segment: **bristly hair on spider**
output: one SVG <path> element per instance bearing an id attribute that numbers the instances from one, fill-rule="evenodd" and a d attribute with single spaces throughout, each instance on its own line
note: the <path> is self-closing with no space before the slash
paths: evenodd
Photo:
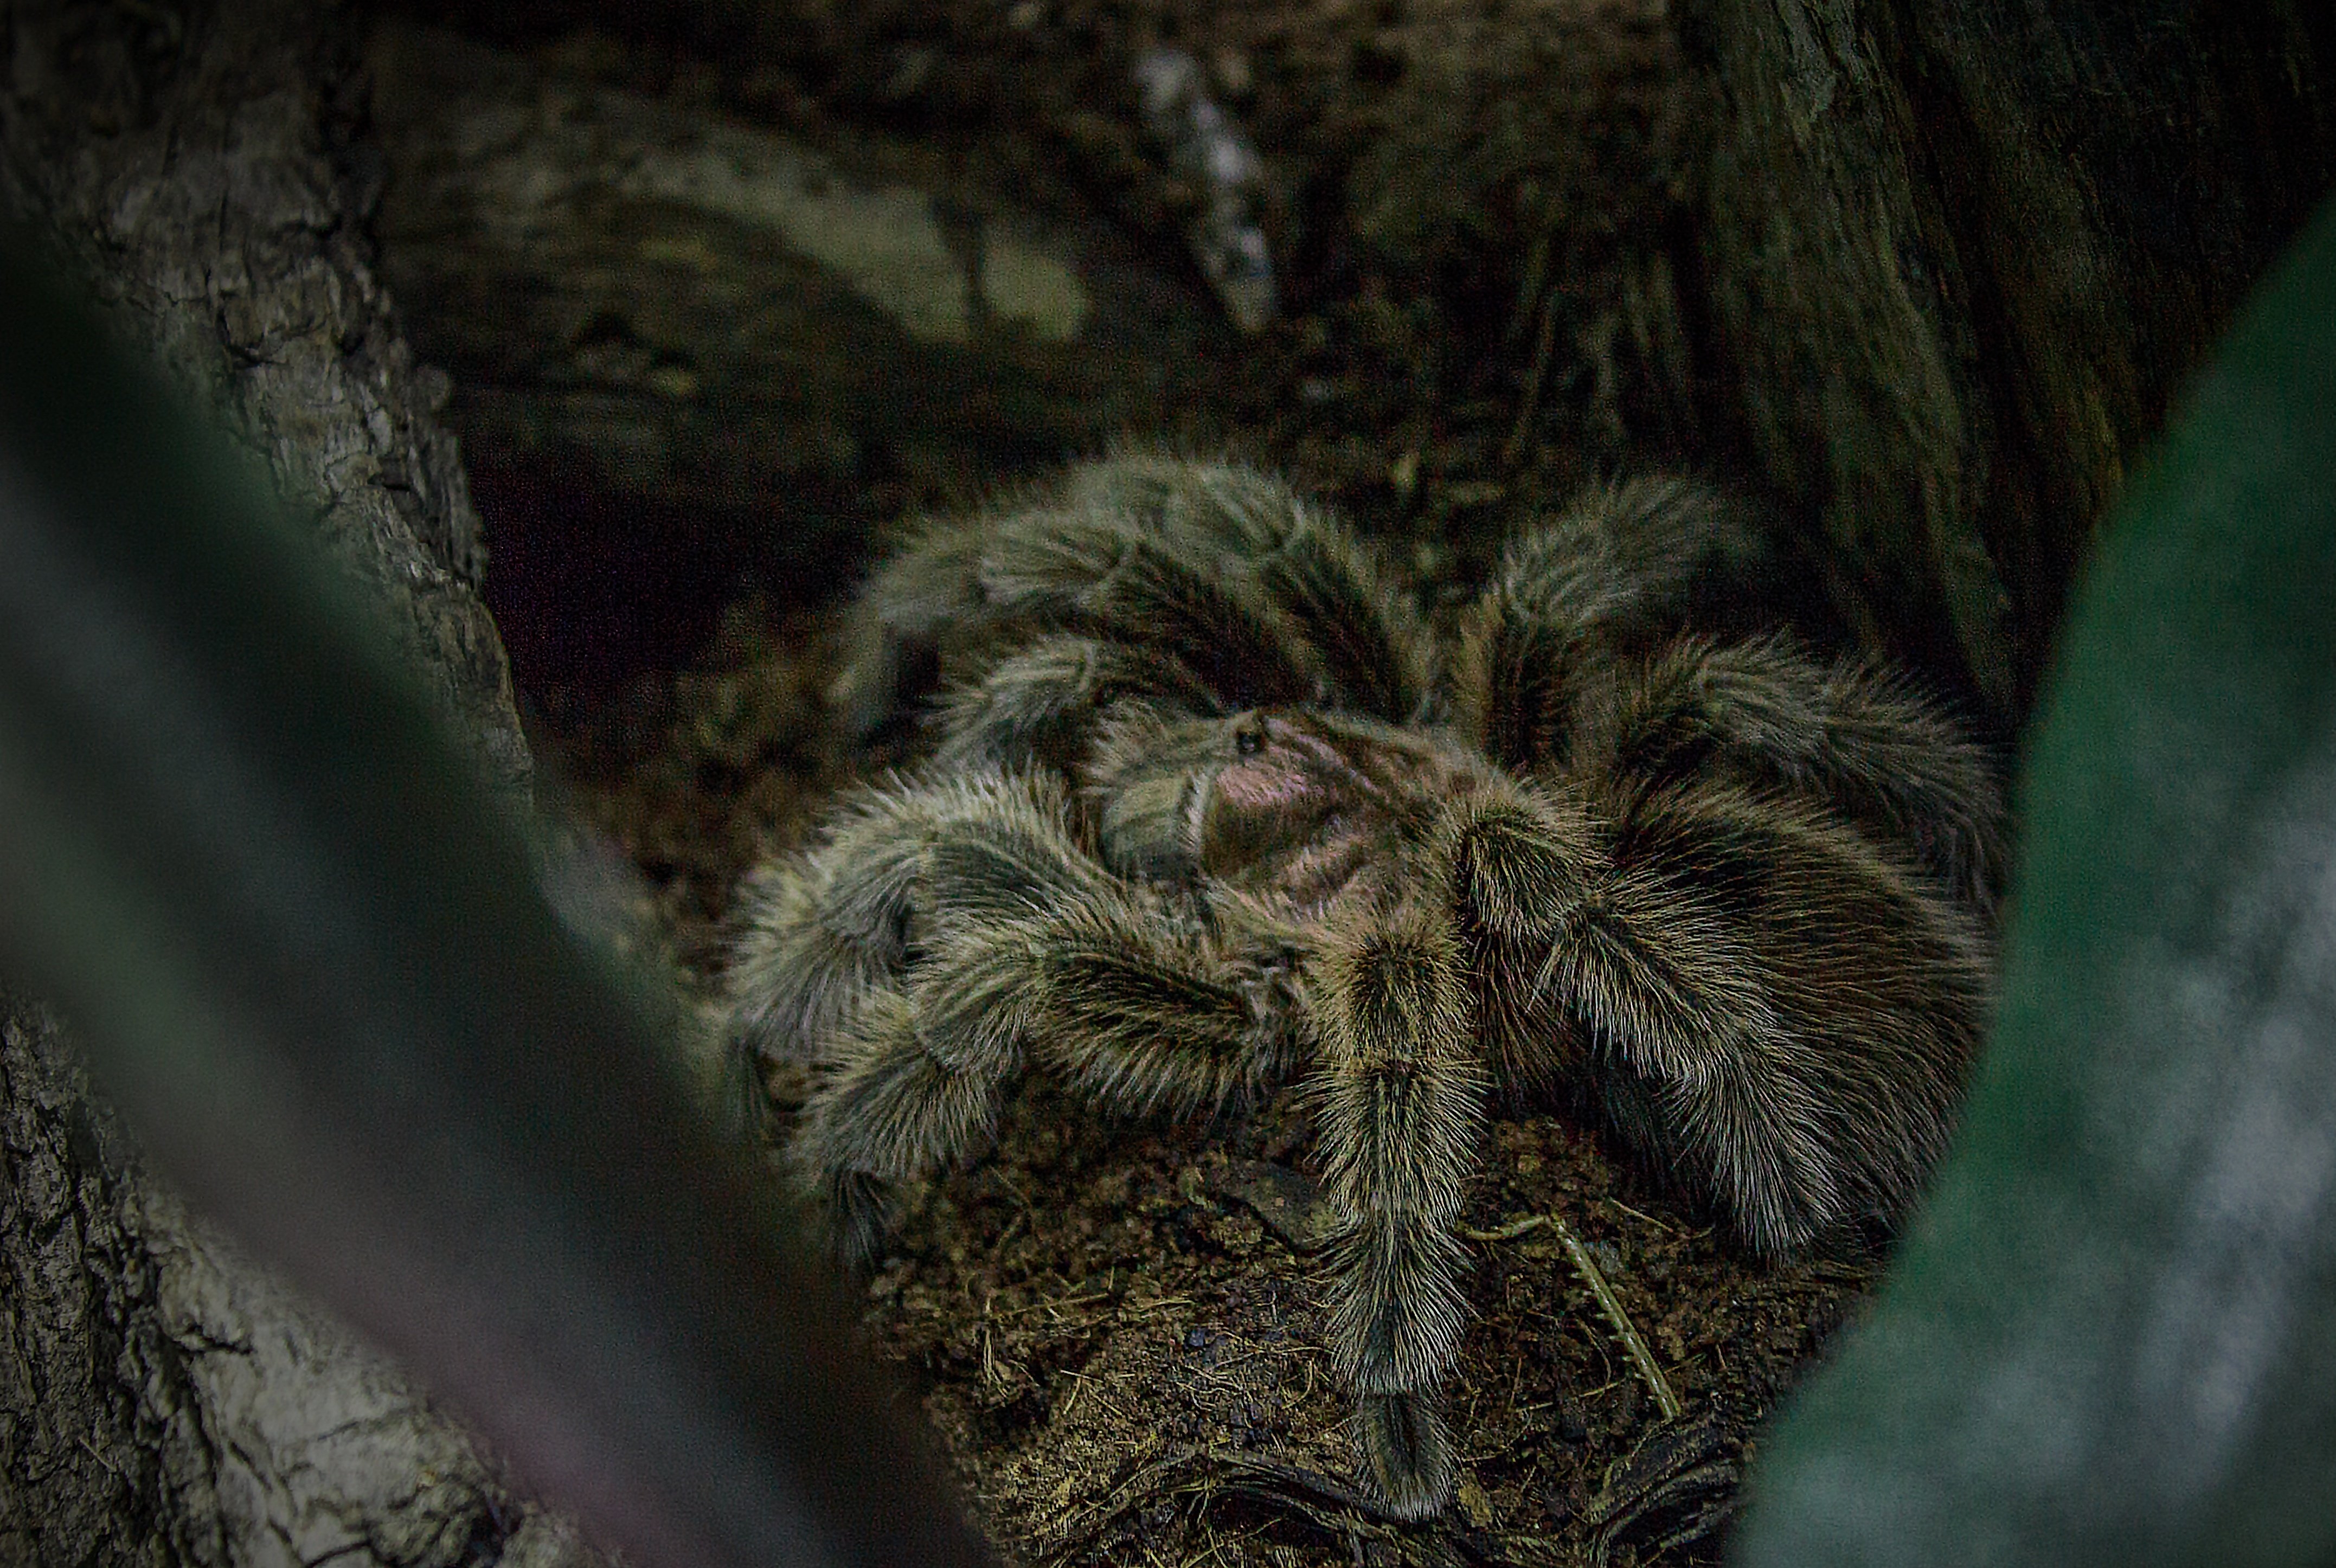
<path id="1" fill-rule="evenodd" d="M 1889 1225 L 1913 1199 L 1947 1139 L 1991 998 L 1990 898 L 2001 856 L 2002 806 L 1990 755 L 1903 674 L 1865 658 L 1825 657 L 1747 608 L 1770 562 L 1746 516 L 1696 483 L 1665 479 L 1602 486 L 1513 542 L 1487 589 L 1440 635 L 1405 581 L 1334 518 L 1260 472 L 1142 455 L 1080 467 L 1039 498 L 928 526 L 873 575 L 840 698 L 866 720 L 902 702 L 906 671 L 939 670 L 929 762 L 837 803 L 808 846 L 754 879 L 728 982 L 740 1048 L 810 1066 L 815 1080 L 788 1157 L 852 1264 L 881 1251 L 898 1186 L 979 1149 L 1017 1074 L 1049 1071 L 1105 1111 L 1199 1114 L 1294 1073 L 1309 1086 L 1337 1236 L 1329 1252 L 1331 1345 L 1352 1394 L 1364 1469 L 1393 1510 L 1421 1516 L 1444 1505 L 1454 1478 L 1439 1396 L 1465 1322 L 1463 1215 L 1492 1096 L 1538 1096 L 1596 1124 L 1761 1256 L 1782 1256 L 1852 1225 Z"/>

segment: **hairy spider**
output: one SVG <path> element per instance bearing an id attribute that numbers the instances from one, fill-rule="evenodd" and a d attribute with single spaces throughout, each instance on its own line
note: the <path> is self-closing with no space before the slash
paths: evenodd
<path id="1" fill-rule="evenodd" d="M 1009 1076 L 1037 1064 L 1112 1110 L 1198 1112 L 1295 1069 L 1309 1077 L 1336 1233 L 1329 1258 L 1333 1345 L 1354 1398 L 1361 1456 L 1390 1506 L 1416 1516 L 1442 1505 L 1453 1476 L 1437 1398 L 1463 1327 L 1461 1214 L 1490 1096 L 1555 1090 L 1767 1256 L 1903 1209 L 1943 1145 L 1990 998 L 1987 906 L 2000 815 L 1986 755 L 1901 679 L 1864 661 L 1820 661 L 1787 635 L 1745 622 L 1740 590 L 1767 570 L 1757 533 L 1705 491 L 1674 481 L 1603 488 L 1511 548 L 1491 587 L 1439 637 L 1404 586 L 1336 521 L 1272 479 L 1239 468 L 1137 457 L 1076 470 L 1052 499 L 930 528 L 878 573 L 863 599 L 863 643 L 840 693 L 874 717 L 917 657 L 939 658 L 938 750 L 923 770 L 841 803 L 809 849 L 757 878 L 732 976 L 735 1029 L 747 1047 L 817 1069 L 791 1156 L 854 1263 L 881 1246 L 895 1189 L 986 1140 Z"/>

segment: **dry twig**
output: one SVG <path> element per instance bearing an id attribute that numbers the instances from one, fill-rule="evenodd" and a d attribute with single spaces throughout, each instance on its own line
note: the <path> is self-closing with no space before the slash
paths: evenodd
<path id="1" fill-rule="evenodd" d="M 1545 1226 L 1552 1230 L 1568 1255 L 1569 1261 L 1591 1293 L 1657 1403 L 1664 1420 L 1677 1420 L 1682 1413 L 1681 1404 L 1647 1344 L 1590 1252 L 1563 1219 L 1553 1213 L 1523 1216 L 1490 1230 L 1468 1230 L 1464 1232 L 1469 1239 L 1484 1242 L 1507 1241 Z"/>

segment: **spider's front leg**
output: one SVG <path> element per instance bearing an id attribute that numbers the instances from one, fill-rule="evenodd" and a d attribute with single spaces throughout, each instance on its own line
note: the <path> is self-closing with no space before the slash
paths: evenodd
<path id="1" fill-rule="evenodd" d="M 809 848 L 759 871 L 750 881 L 728 972 L 729 1030 L 737 1047 L 766 1059 L 825 1065 L 849 1050 L 842 1038 L 870 998 L 903 987 L 945 917 L 988 911 L 1010 917 L 1026 907 L 1093 895 L 1110 879 L 1066 836 L 1064 792 L 1056 782 L 1024 773 L 990 770 L 948 780 L 899 781 L 853 793 L 828 813 Z"/>
<path id="2" fill-rule="evenodd" d="M 1318 963 L 1312 1010 L 1323 1059 L 1319 1112 L 1326 1181 L 1340 1224 L 1330 1263 L 1338 1289 L 1329 1325 L 1334 1346 L 1355 1398 L 1357 1437 L 1364 1461 L 1389 1507 L 1406 1517 L 1426 1516 L 1442 1506 L 1451 1489 L 1453 1459 L 1436 1401 L 1467 1315 L 1457 1279 L 1466 1261 L 1457 1232 L 1465 1184 L 1475 1166 L 1487 1091 L 1486 1072 L 1475 1047 L 1460 933 L 1433 877 L 1421 896 L 1371 913 L 1326 946 Z"/>
<path id="3" fill-rule="evenodd" d="M 1205 946 L 1163 933 L 1162 913 L 1134 898 L 1089 894 L 1016 920 L 950 920 L 907 988 L 878 994 L 857 1014 L 832 1073 L 808 1103 L 791 1154 L 802 1180 L 826 1206 L 839 1251 L 852 1267 L 865 1267 L 891 1230 L 893 1191 L 969 1154 L 989 1136 L 1003 1085 L 1028 1060 L 1050 1069 L 1108 1112 L 1179 1114 L 1214 1106 L 1270 1077 L 1288 1051 L 1289 1018 L 1260 995 L 1272 986 L 1218 959 Z"/>
<path id="4" fill-rule="evenodd" d="M 1837 1119 L 1824 1093 L 1839 1080 L 1817 1060 L 1822 1047 L 1776 993 L 1781 973 L 1748 910 L 1732 910 L 1659 864 L 1619 863 L 1609 830 L 1571 798 L 1513 784 L 1466 803 L 1455 812 L 1457 879 L 1471 921 L 1483 932 L 1486 989 L 1509 1000 L 1503 1054 L 1519 1077 L 1594 1082 L 1616 1131 L 1725 1214 L 1738 1236 L 1758 1252 L 1778 1254 L 1803 1244 L 1844 1215 L 1846 1160 L 1829 1136 Z M 1702 867 L 1707 876 L 1758 878 L 1764 852 L 1783 858 L 1804 845 L 1759 843 L 1754 822 L 1733 823 L 1742 836 L 1717 846 L 1743 858 Z M 1850 1104 L 1887 1099 L 1884 1083 L 1844 1097 Z M 1785 913 L 1781 935 L 1790 943 L 1796 915 Z M 1758 899 L 1784 904 L 1769 888 Z"/>
<path id="5" fill-rule="evenodd" d="M 1198 909 L 1109 874 L 1073 839 L 1057 791 L 1010 776 L 930 795 L 916 852 L 906 972 L 865 987 L 817 1056 L 824 1074 L 806 1105 L 790 1154 L 801 1182 L 826 1210 L 838 1250 L 854 1267 L 869 1262 L 891 1230 L 895 1189 L 968 1154 L 988 1137 L 1005 1083 L 1033 1058 L 1110 1110 L 1181 1112 L 1220 1103 L 1271 1075 L 1288 1054 L 1293 1008 L 1280 999 L 1281 976 L 1299 960 L 1262 927 L 1231 943 L 1203 934 Z"/>
<path id="6" fill-rule="evenodd" d="M 1310 1001 L 1322 1058 L 1319 1119 L 1326 1183 L 1340 1224 L 1329 1262 L 1335 1287 L 1330 1338 L 1355 1398 L 1357 1442 L 1372 1479 L 1391 1508 L 1405 1517 L 1426 1517 L 1445 1505 L 1453 1485 L 1453 1455 L 1438 1404 L 1468 1314 L 1458 1280 L 1468 1261 L 1457 1231 L 1494 1076 L 1485 1051 L 1487 1028 L 1505 1037 L 1549 1015 L 1494 996 L 1480 1011 L 1478 974 L 1497 950 L 1548 950 L 1552 911 L 1582 902 L 1580 824 L 1496 774 L 1476 778 L 1409 850 L 1397 891 L 1356 904 L 1319 955 Z"/>
<path id="7" fill-rule="evenodd" d="M 1344 1226 L 1332 1262 L 1338 1287 L 1331 1329 L 1354 1392 L 1363 1457 L 1389 1505 L 1408 1516 L 1433 1513 L 1450 1491 L 1452 1458 L 1435 1406 L 1466 1316 L 1456 1281 L 1465 1260 L 1456 1230 L 1495 1058 L 1517 1080 L 1588 1073 L 1647 1122 L 1623 1130 L 1675 1162 L 1757 1251 L 1786 1251 L 1842 1216 L 1857 1162 L 1827 1140 L 1835 1112 L 1812 1037 L 1793 1027 L 1771 989 L 1778 971 L 1713 904 L 1671 879 L 1617 864 L 1601 830 L 1578 803 L 1494 774 L 1479 778 L 1449 804 L 1410 862 L 1407 896 L 1348 925 L 1319 959 L 1314 1008 L 1324 1057 L 1321 1125 L 1326 1174 Z M 1854 1086 L 1835 1097 L 1854 1107 L 1920 1085 L 1906 1078 Z"/>
<path id="8" fill-rule="evenodd" d="M 987 1124 L 998 1080 L 1013 1064 L 996 1038 L 1002 1031 L 943 1027 L 934 1038 L 920 1019 L 949 1020 L 959 1015 L 919 1001 L 954 948 L 950 933 L 968 920 L 1077 897 L 1110 880 L 1067 841 L 1061 825 L 1065 804 L 1059 786 L 1026 775 L 995 773 L 951 782 L 897 782 L 848 797 L 822 824 L 813 847 L 757 873 L 730 966 L 730 1033 L 735 1048 L 766 1060 L 806 1063 L 821 1075 L 810 1120 L 838 1119 L 840 1146 L 810 1163 L 846 1254 L 862 1257 L 882 1232 L 882 1173 L 913 1172 L 961 1148 Z M 992 955 L 982 974 L 1014 971 L 1010 950 Z M 978 984 L 943 994 L 981 998 Z"/>

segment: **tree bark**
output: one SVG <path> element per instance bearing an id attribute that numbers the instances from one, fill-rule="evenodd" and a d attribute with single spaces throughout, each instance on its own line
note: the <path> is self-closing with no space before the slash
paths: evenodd
<path id="1" fill-rule="evenodd" d="M 355 133 L 352 59 L 339 19 L 294 0 L 172 6 L 54 2 L 0 8 L 0 200 L 31 239 L 83 280 L 116 327 L 251 447 L 346 566 L 392 607 L 397 631 L 497 780 L 522 791 L 530 774 L 500 643 L 475 591 L 483 555 L 455 449 L 429 416 L 445 380 L 414 366 L 371 265 L 363 229 L 377 161 Z M 37 1001 L 0 990 L 0 1563 L 413 1565 L 590 1562 L 569 1526 L 511 1495 L 490 1460 L 399 1371 L 194 1217 L 151 1175 L 85 1080 L 64 1028 Z"/>
<path id="2" fill-rule="evenodd" d="M 2211 14 L 2175 0 L 2104 7 L 2063 0 L 1692 0 L 1683 22 L 1724 95 L 1704 207 L 1710 348 L 1727 366 L 1756 467 L 1781 496 L 1820 519 L 1825 555 L 1872 617 L 1868 631 L 1927 667 L 1961 679 L 2004 731 L 2023 718 L 2084 552 L 2183 384 L 2253 279 L 2302 222 L 2336 172 L 2336 18 L 2302 0 L 2256 0 Z"/>

